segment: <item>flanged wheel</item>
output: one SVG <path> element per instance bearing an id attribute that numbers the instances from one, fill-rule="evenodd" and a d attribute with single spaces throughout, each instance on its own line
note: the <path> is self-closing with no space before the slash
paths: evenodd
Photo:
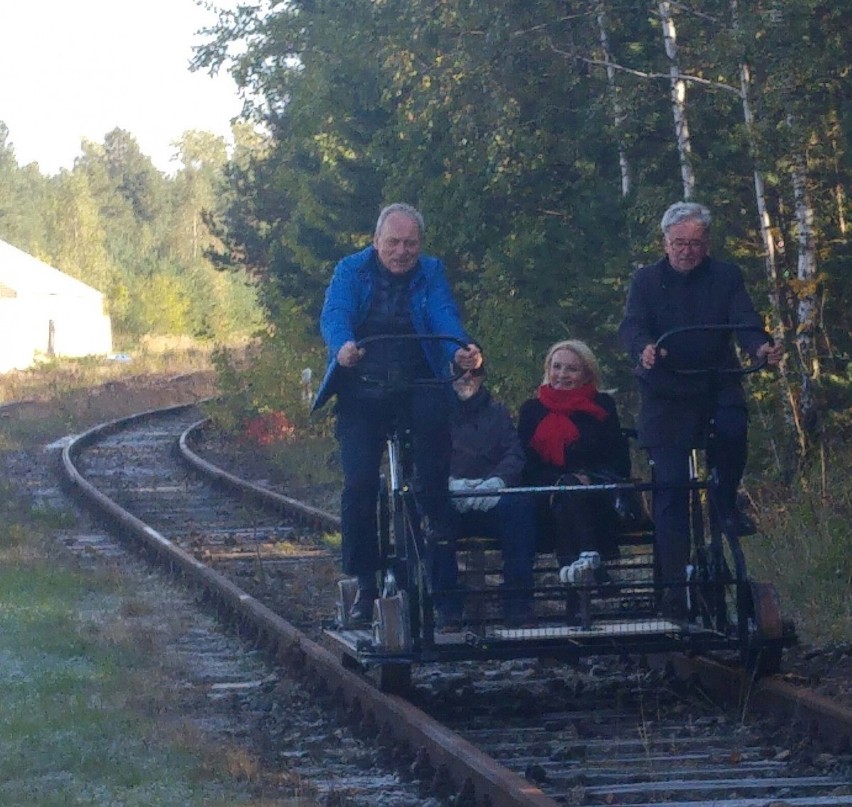
<path id="1" fill-rule="evenodd" d="M 781 618 L 779 598 L 775 586 L 770 583 L 749 582 L 750 602 L 747 646 L 743 648 L 743 658 L 746 668 L 752 672 L 755 678 L 777 673 L 780 668 L 783 648 L 784 626 Z"/>

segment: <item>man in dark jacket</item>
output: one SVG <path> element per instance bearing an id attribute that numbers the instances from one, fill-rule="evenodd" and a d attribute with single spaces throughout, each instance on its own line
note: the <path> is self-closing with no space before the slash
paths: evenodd
<path id="1" fill-rule="evenodd" d="M 485 369 L 483 365 L 459 377 L 453 385 L 457 397 L 451 417 L 452 446 L 449 487 L 452 493 L 463 494 L 453 498 L 453 506 L 457 512 L 459 537 L 478 536 L 499 539 L 503 558 L 504 616 L 507 624 L 518 626 L 533 623 L 532 594 L 536 523 L 535 506 L 531 497 L 523 494 L 499 494 L 500 489 L 519 485 L 525 456 L 509 410 L 495 399 L 483 384 Z M 457 575 L 455 552 L 451 544 L 442 546 L 435 558 L 434 574 L 435 588 L 451 591 L 456 587 Z M 436 604 L 438 628 L 453 629 L 461 620 L 462 603 L 460 596 L 455 599 L 442 597 Z"/>
<path id="2" fill-rule="evenodd" d="M 678 375 L 671 368 L 739 368 L 730 332 L 696 331 L 668 340 L 668 347 L 654 347 L 660 336 L 674 328 L 699 325 L 750 325 L 754 330 L 736 331 L 739 346 L 755 359 L 777 365 L 783 353 L 782 345 L 772 345 L 744 285 L 740 267 L 713 259 L 708 255 L 711 214 L 705 206 L 681 201 L 668 208 L 661 221 L 666 257 L 635 272 L 630 284 L 624 318 L 619 329 L 621 339 L 632 360 L 636 361 L 641 402 L 638 422 L 639 444 L 648 448 L 656 482 L 660 486 L 653 498 L 653 514 L 661 573 L 664 580 L 684 581 L 689 555 L 688 483 L 690 450 L 695 447 L 707 447 L 709 464 L 719 474 L 716 498 L 720 513 L 728 528 L 743 533 L 754 529 L 736 509 L 736 496 L 747 458 L 747 407 L 742 386 L 737 374 L 717 375 L 712 389 L 707 375 Z M 684 588 L 668 591 L 667 610 L 680 616 L 685 606 Z"/>
<path id="3" fill-rule="evenodd" d="M 466 333 L 440 259 L 421 254 L 424 220 L 416 208 L 397 202 L 380 211 L 372 246 L 339 261 L 327 291 L 319 325 L 329 352 L 329 364 L 312 409 L 322 407 L 332 395 L 337 395 L 336 426 L 344 477 L 341 505 L 342 570 L 358 579 L 358 591 L 350 619 L 370 621 L 378 587 L 379 557 L 376 508 L 381 460 L 387 436 L 401 418 L 412 424 L 414 461 L 421 490 L 420 500 L 433 532 L 445 533 L 451 529 L 452 512 L 447 491 L 449 460 L 449 408 L 452 397 L 447 370 L 449 360 L 467 369 L 478 367 L 483 356 Z M 404 368 L 423 379 L 446 378 L 449 383 L 394 391 L 366 379 L 390 379 L 397 368 Z M 357 341 L 372 335 L 446 334 L 469 346 L 461 349 L 457 343 L 400 339 L 359 348 Z"/>

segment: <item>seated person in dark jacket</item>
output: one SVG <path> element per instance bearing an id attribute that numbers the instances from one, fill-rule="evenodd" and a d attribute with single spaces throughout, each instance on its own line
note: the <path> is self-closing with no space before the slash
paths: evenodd
<path id="1" fill-rule="evenodd" d="M 522 481 L 527 486 L 580 485 L 628 477 L 631 471 L 627 440 L 622 433 L 614 399 L 609 394 L 600 391 L 601 381 L 598 364 L 590 348 L 582 341 L 568 340 L 555 343 L 548 351 L 544 366 L 544 380 L 536 396 L 521 405 L 518 430 L 527 458 Z M 570 565 L 584 551 L 598 551 L 604 559 L 616 556 L 619 550 L 612 537 L 616 524 L 610 495 L 603 492 L 579 493 L 554 494 L 540 510 L 542 537 L 551 536 L 560 566 Z"/>
<path id="2" fill-rule="evenodd" d="M 489 390 L 483 386 L 485 365 L 464 374 L 453 383 L 457 398 L 451 416 L 452 447 L 449 486 L 451 493 L 481 493 L 481 496 L 453 498 L 453 506 L 458 515 L 458 535 L 462 537 L 480 536 L 499 539 L 503 560 L 504 616 L 507 624 L 518 626 L 533 623 L 532 596 L 536 519 L 534 501 L 524 494 L 493 495 L 497 490 L 519 485 L 525 458 L 510 412 L 504 405 L 494 400 Z M 448 546 L 436 560 L 434 583 L 436 588 L 451 589 L 456 586 L 457 576 L 455 552 Z M 461 601 L 437 604 L 439 629 L 451 630 L 461 622 Z"/>
<path id="3" fill-rule="evenodd" d="M 708 463 L 719 475 L 715 497 L 722 519 L 739 534 L 755 531 L 736 508 L 737 490 L 746 464 L 748 417 L 745 396 L 737 375 L 721 375 L 711 396 L 706 375 L 676 375 L 657 361 L 661 358 L 690 367 L 740 367 L 729 333 L 698 331 L 671 340 L 669 348 L 655 349 L 658 337 L 675 328 L 699 325 L 750 325 L 756 329 L 737 332 L 738 344 L 753 357 L 776 365 L 783 354 L 783 346 L 771 344 L 762 330 L 762 322 L 746 290 L 739 266 L 716 260 L 708 255 L 711 214 L 704 205 L 681 201 L 669 207 L 661 221 L 666 256 L 655 263 L 638 269 L 631 279 L 620 337 L 632 360 L 636 362 L 641 400 L 638 421 L 639 444 L 647 448 L 654 465 L 654 480 L 659 486 L 652 500 L 660 571 L 664 580 L 684 581 L 689 555 L 689 506 L 687 484 L 690 449 L 707 447 Z M 685 588 L 672 588 L 663 604 L 666 611 L 678 617 L 685 609 Z M 714 438 L 708 442 L 712 417 Z"/>

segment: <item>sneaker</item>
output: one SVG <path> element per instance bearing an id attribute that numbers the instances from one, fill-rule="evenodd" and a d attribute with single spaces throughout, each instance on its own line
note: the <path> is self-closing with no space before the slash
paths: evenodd
<path id="1" fill-rule="evenodd" d="M 378 591 L 374 589 L 363 589 L 359 588 L 352 606 L 349 613 L 349 617 L 352 622 L 358 622 L 371 623 L 373 618 L 374 600 L 378 598 Z"/>

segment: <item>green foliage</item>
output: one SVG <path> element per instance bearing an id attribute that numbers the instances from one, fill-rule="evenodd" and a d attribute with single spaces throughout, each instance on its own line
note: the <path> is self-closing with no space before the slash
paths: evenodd
<path id="1" fill-rule="evenodd" d="M 18 168 L 6 126 L 0 123 L 0 178 L 5 192 L 0 200 L 0 237 L 104 292 L 116 344 L 133 345 L 145 334 L 188 335 L 224 342 L 253 332 L 261 322 L 256 288 L 243 273 L 216 271 L 207 253 L 222 246 L 209 225 L 223 202 L 221 192 L 227 156 L 224 139 L 205 132 L 186 132 L 176 146 L 183 168 L 170 178 L 159 173 L 128 132 L 117 128 L 106 134 L 103 145 L 87 142 L 73 169 L 46 179 L 34 166 Z"/>
<path id="2" fill-rule="evenodd" d="M 262 15 L 247 7 L 222 16 L 209 44 L 198 50 L 197 65 L 212 69 L 230 66 L 241 84 L 255 94 L 252 112 L 270 132 L 267 150 L 229 170 L 233 193 L 222 222 L 224 264 L 241 255 L 272 295 L 296 296 L 315 317 L 334 261 L 368 241 L 379 204 L 401 199 L 419 205 L 427 221 L 427 251 L 445 258 L 472 333 L 483 343 L 500 392 L 510 401 L 523 399 L 538 380 L 540 356 L 556 338 L 581 337 L 597 351 L 609 384 L 629 388 L 629 371 L 615 336 L 631 271 L 660 256 L 659 219 L 664 209 L 683 194 L 672 116 L 670 73 L 658 17 L 643 6 L 616 0 L 595 4 L 542 0 L 424 3 L 326 0 L 280 4 Z M 841 100 L 848 94 L 847 47 L 836 12 L 819 4 L 783 0 L 768 13 L 762 7 L 718 5 L 712 11 L 687 4 L 673 6 L 680 69 L 686 80 L 686 106 L 698 195 L 714 209 L 714 253 L 742 263 L 758 304 L 792 336 L 797 324 L 796 225 L 790 168 L 804 162 L 819 244 L 825 307 L 817 335 L 818 349 L 845 356 L 850 349 L 845 261 L 848 245 L 849 117 Z M 777 287 L 766 279 L 754 194 L 754 171 L 764 176 L 781 274 Z M 812 368 L 791 365 L 788 385 L 795 399 Z M 753 124 L 744 120 L 741 73 L 748 67 Z M 606 34 L 613 75 L 603 65 L 602 33 Z M 629 167 L 630 189 L 623 193 L 620 159 Z"/>
<path id="3" fill-rule="evenodd" d="M 232 67 L 237 80 L 254 95 L 253 114 L 270 132 L 266 151 L 229 169 L 232 196 L 221 221 L 223 266 L 240 255 L 261 280 L 272 311 L 278 295 L 298 298 L 308 316 L 316 316 L 333 262 L 368 241 L 377 208 L 400 199 L 417 205 L 427 218 L 427 251 L 444 257 L 470 330 L 486 349 L 491 387 L 511 405 L 525 399 L 540 381 L 543 353 L 557 338 L 582 338 L 597 351 L 607 386 L 618 387 L 626 423 L 636 413 L 632 378 L 615 336 L 631 272 L 661 255 L 659 223 L 664 208 L 684 195 L 672 113 L 670 67 L 658 16 L 652 7 L 616 0 L 594 3 L 525 0 L 427 3 L 422 0 L 293 0 L 260 14 L 246 6 L 223 16 L 197 57 L 198 67 Z M 839 5 L 781 0 L 768 9 L 760 4 L 672 4 L 679 54 L 697 196 L 714 210 L 713 252 L 742 264 L 756 303 L 771 324 L 782 323 L 790 354 L 781 379 L 770 373 L 751 382 L 755 403 L 751 474 L 791 482 L 790 467 L 806 475 L 808 455 L 800 443 L 803 430 L 827 447 L 846 425 L 852 392 L 842 377 L 850 342 L 848 199 L 850 180 L 849 49 Z M 797 282 L 800 210 L 813 213 L 820 276 L 807 284 Z M 814 360 L 794 352 L 800 301 L 806 293 L 821 301 Z M 767 278 L 755 196 L 755 174 L 763 178 L 778 267 L 778 279 Z M 802 397 L 813 392 L 821 417 L 797 423 Z M 748 70 L 751 120 L 745 120 L 741 76 Z M 806 199 L 794 196 L 792 169 L 803 173 Z M 824 518 L 821 536 L 835 546 L 834 530 Z M 833 560 L 814 564 L 826 575 Z M 602 35 L 613 72 L 607 75 Z M 631 182 L 625 191 L 621 163 Z"/>
<path id="4" fill-rule="evenodd" d="M 852 556 L 850 552 L 849 520 L 852 515 L 852 498 L 848 484 L 851 455 L 849 441 L 844 441 L 804 471 L 793 485 L 757 481 L 748 487 L 760 516 L 761 535 L 745 541 L 750 568 L 755 579 L 771 580 L 777 585 L 786 617 L 794 619 L 805 641 L 814 642 L 847 639 L 852 632 Z"/>
<path id="5" fill-rule="evenodd" d="M 218 371 L 222 398 L 209 406 L 212 417 L 221 427 L 230 432 L 242 432 L 253 418 L 271 413 L 281 413 L 302 432 L 309 427 L 309 400 L 305 400 L 301 379 L 304 368 L 311 368 L 314 390 L 324 367 L 324 349 L 315 334 L 313 322 L 306 314 L 303 307 L 290 298 L 279 298 L 271 312 L 272 324 L 258 336 L 247 362 L 238 364 L 224 350 L 214 353 L 214 365 Z"/>

